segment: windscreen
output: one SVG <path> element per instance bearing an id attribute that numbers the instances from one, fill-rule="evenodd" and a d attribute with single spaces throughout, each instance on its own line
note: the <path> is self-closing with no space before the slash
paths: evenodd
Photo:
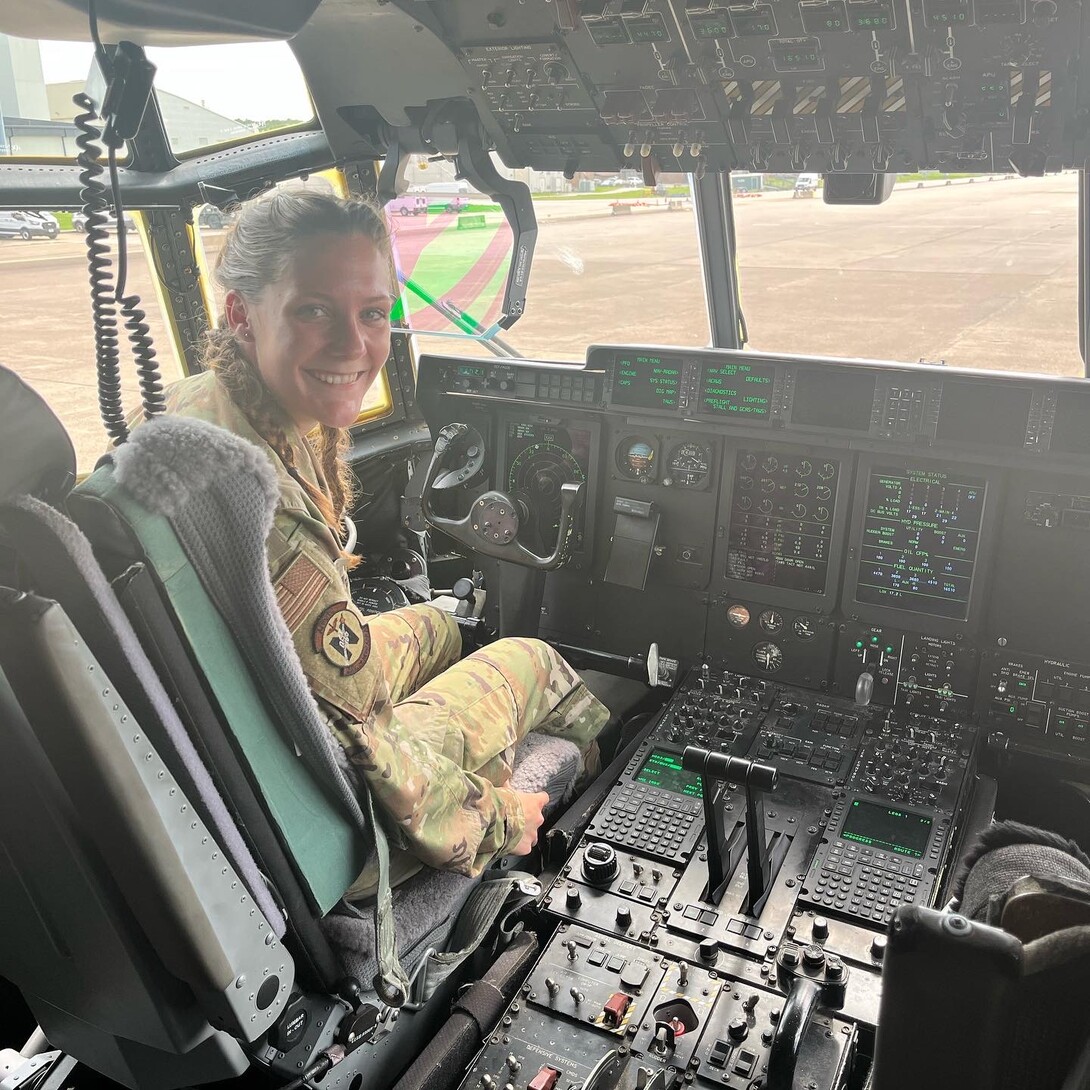
<path id="1" fill-rule="evenodd" d="M 1039 176 L 900 173 L 889 201 L 877 206 L 826 206 L 821 180 L 810 174 L 731 174 L 742 308 L 751 347 L 763 351 L 944 364 L 951 366 L 1082 376 L 1084 369 L 1078 342 L 1078 173 L 1070 171 Z"/>
<path id="2" fill-rule="evenodd" d="M 479 355 L 513 355 L 562 361 L 583 361 L 588 345 L 595 342 L 640 342 L 706 347 L 710 339 L 690 184 L 686 174 L 667 175 L 658 186 L 647 186 L 636 172 L 564 175 L 558 172 L 511 170 L 495 159 L 500 175 L 526 183 L 530 190 L 539 229 L 524 313 L 509 330 L 497 330 L 512 249 L 512 233 L 498 204 L 456 177 L 450 164 L 413 159 L 406 170 L 407 192 L 387 205 L 403 296 L 402 307 L 423 351 Z M 634 362 L 629 405 L 661 404 L 672 396 L 668 360 L 652 382 L 644 381 L 646 369 Z"/>

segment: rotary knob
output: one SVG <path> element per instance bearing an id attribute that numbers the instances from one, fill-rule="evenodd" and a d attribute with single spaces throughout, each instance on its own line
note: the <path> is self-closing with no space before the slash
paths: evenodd
<path id="1" fill-rule="evenodd" d="M 585 848 L 582 866 L 582 871 L 587 880 L 596 884 L 607 884 L 618 874 L 618 863 L 615 850 L 609 845 L 595 842 Z"/>

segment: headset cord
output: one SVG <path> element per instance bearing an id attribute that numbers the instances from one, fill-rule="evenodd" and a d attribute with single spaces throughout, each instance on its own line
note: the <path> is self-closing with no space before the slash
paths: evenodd
<path id="1" fill-rule="evenodd" d="M 118 272 L 116 296 L 123 317 L 138 374 L 144 416 L 147 420 L 165 411 L 165 399 L 162 380 L 156 353 L 139 294 L 125 294 L 127 275 L 127 241 L 125 237 L 124 213 L 118 217 Z M 109 154 L 109 166 L 115 201 L 119 192 L 115 149 L 111 148 Z"/>
<path id="2" fill-rule="evenodd" d="M 79 152 L 77 162 L 80 167 L 81 198 L 86 224 L 87 249 L 94 333 L 100 416 L 108 434 L 116 447 L 129 437 L 121 399 L 118 325 L 108 240 L 105 188 L 101 180 L 100 145 L 101 131 L 93 123 L 96 117 L 91 99 L 82 92 L 73 96 L 73 102 L 82 112 L 73 119 L 79 131 L 76 141 Z"/>

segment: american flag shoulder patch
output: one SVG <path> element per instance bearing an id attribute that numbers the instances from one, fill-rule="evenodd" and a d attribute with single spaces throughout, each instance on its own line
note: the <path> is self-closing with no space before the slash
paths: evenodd
<path id="1" fill-rule="evenodd" d="M 293 634 L 330 585 L 328 577 L 304 554 L 299 554 L 289 565 L 278 579 L 275 588 L 277 601 L 289 629 Z"/>

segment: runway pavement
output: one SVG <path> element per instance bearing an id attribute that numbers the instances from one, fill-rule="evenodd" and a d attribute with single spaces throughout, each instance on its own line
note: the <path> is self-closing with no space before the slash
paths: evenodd
<path id="1" fill-rule="evenodd" d="M 780 195 L 736 201 L 738 267 L 751 347 L 776 351 L 916 361 L 921 358 L 971 367 L 1081 375 L 1077 318 L 1077 175 L 1068 174 L 1041 179 L 1011 179 L 918 189 L 900 186 L 887 204 L 875 207 L 836 207 Z M 530 358 L 580 359 L 588 342 L 705 345 L 709 339 L 693 213 L 652 206 L 615 216 L 604 199 L 576 203 L 541 202 L 540 231 L 526 314 L 505 338 Z M 64 233 L 57 240 L 0 241 L 0 360 L 19 371 L 54 405 L 76 437 L 82 466 L 89 466 L 105 444 L 97 419 L 93 346 L 84 244 L 81 236 Z M 143 295 L 167 377 L 178 375 L 144 255 L 137 244 L 131 257 L 130 288 Z M 442 223 L 406 220 L 397 225 L 405 245 L 419 252 L 442 233 Z M 456 351 L 451 342 L 429 339 L 428 350 Z"/>

